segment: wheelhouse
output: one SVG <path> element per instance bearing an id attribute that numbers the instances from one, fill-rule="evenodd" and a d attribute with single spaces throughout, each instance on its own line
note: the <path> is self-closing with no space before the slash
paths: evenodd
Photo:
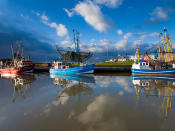
<path id="1" fill-rule="evenodd" d="M 149 61 L 141 59 L 138 63 L 140 66 L 149 66 Z"/>
<path id="2" fill-rule="evenodd" d="M 71 64 L 66 62 L 67 61 L 54 61 L 52 66 L 53 66 L 54 69 L 65 69 L 69 68 Z"/>

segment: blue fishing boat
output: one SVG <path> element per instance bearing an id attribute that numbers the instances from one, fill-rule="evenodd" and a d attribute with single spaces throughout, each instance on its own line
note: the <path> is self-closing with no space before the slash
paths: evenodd
<path id="1" fill-rule="evenodd" d="M 94 66 L 96 65 L 92 64 L 82 64 L 79 66 L 75 67 L 71 67 L 71 64 L 70 64 L 65 61 L 57 61 L 52 64 L 54 65 L 53 68 L 50 68 L 50 74 L 75 74 L 90 73 L 94 73 Z"/>
<path id="2" fill-rule="evenodd" d="M 167 75 L 175 75 L 175 54 L 172 49 L 172 45 L 170 40 L 167 34 L 167 30 L 165 29 L 163 30 L 165 34 L 164 36 L 163 33 L 160 33 L 160 35 L 163 45 L 163 49 L 165 50 L 161 51 L 161 47 L 158 48 L 154 50 L 154 53 L 150 54 L 147 52 L 141 56 L 140 57 L 139 48 L 136 49 L 136 53 L 137 57 L 135 60 L 133 65 L 132 66 L 132 74 L 135 75 L 162 75 L 166 76 Z M 163 41 L 166 40 L 165 42 Z"/>
<path id="3" fill-rule="evenodd" d="M 175 75 L 175 64 L 171 64 L 173 65 L 170 67 L 165 68 L 161 69 L 159 67 L 155 68 L 151 66 L 150 65 L 149 61 L 141 59 L 140 61 L 136 62 L 132 65 L 132 74 L 135 75 Z"/>

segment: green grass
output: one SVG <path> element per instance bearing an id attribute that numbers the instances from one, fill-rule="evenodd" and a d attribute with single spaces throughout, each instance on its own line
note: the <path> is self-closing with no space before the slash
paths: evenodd
<path id="1" fill-rule="evenodd" d="M 79 66 L 79 65 L 75 63 L 76 64 L 71 64 L 71 67 L 75 67 Z"/>
<path id="2" fill-rule="evenodd" d="M 130 61 L 118 62 L 104 62 L 98 63 L 95 65 L 131 65 L 135 62 L 132 60 L 128 60 Z"/>

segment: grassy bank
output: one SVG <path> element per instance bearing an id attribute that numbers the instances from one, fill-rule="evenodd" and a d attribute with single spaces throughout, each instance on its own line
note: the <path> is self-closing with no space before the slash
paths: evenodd
<path id="1" fill-rule="evenodd" d="M 130 61 L 117 62 L 104 62 L 98 63 L 95 65 L 131 65 L 135 62 L 132 60 L 128 60 Z"/>
<path id="2" fill-rule="evenodd" d="M 135 62 L 132 60 L 128 61 L 118 62 L 102 62 L 94 64 L 96 65 L 103 65 L 101 66 L 105 65 L 103 66 L 108 65 L 106 66 L 113 65 L 126 65 L 130 66 Z M 48 67 L 51 65 L 48 63 L 35 63 L 36 67 Z M 77 65 L 79 64 L 75 63 L 70 66 L 74 67 L 79 66 Z"/>

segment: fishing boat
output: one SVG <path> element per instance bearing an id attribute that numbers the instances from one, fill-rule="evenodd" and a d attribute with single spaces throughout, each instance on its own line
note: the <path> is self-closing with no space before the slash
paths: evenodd
<path id="1" fill-rule="evenodd" d="M 60 61 L 54 61 L 52 65 L 52 67 L 49 72 L 52 74 L 75 74 L 90 73 L 94 73 L 94 64 L 86 64 L 82 63 L 89 59 L 92 55 L 92 53 L 90 52 L 81 52 L 79 46 L 79 33 L 75 30 L 73 30 L 74 38 L 75 50 L 73 51 L 68 51 L 62 50 L 59 48 L 57 48 L 57 52 L 61 55 L 60 56 L 64 58 L 64 60 Z M 71 66 L 70 61 L 77 62 L 78 64 L 78 66 L 74 67 Z"/>
<path id="2" fill-rule="evenodd" d="M 145 53 L 141 56 L 139 52 L 139 48 L 136 49 L 136 54 L 137 56 L 135 60 L 133 65 L 132 66 L 132 74 L 135 75 L 175 75 L 175 54 L 172 49 L 172 45 L 168 35 L 167 36 L 167 31 L 165 28 L 164 31 L 165 35 L 164 36 L 161 32 L 160 36 L 163 44 L 164 50 L 165 51 L 161 51 L 161 47 L 157 48 L 152 55 L 147 52 Z M 166 40 L 164 43 L 164 39 Z M 165 46 L 166 45 L 168 46 Z"/>
<path id="3" fill-rule="evenodd" d="M 172 64 L 172 66 L 163 68 L 155 68 L 151 67 L 149 61 L 141 59 L 142 60 L 139 60 L 136 64 L 135 62 L 132 66 L 132 74 L 135 75 L 175 75 L 175 64 Z"/>
<path id="4" fill-rule="evenodd" d="M 24 58 L 23 53 L 23 49 L 21 48 L 21 44 L 18 44 L 18 48 L 16 52 L 14 53 L 13 54 L 14 50 L 13 52 L 13 47 L 11 47 L 12 49 L 13 58 L 10 62 L 6 63 L 8 62 L 2 62 L 1 60 L 0 73 L 3 74 L 7 75 L 10 74 L 17 74 L 25 72 L 31 71 L 33 70 L 35 66 L 30 59 L 30 57 L 27 59 Z"/>
<path id="5" fill-rule="evenodd" d="M 75 67 L 71 67 L 71 65 L 65 61 L 57 61 L 52 64 L 54 65 L 53 68 L 50 69 L 50 73 L 53 74 L 74 74 L 89 73 L 94 73 L 94 64 L 85 64 Z"/>

